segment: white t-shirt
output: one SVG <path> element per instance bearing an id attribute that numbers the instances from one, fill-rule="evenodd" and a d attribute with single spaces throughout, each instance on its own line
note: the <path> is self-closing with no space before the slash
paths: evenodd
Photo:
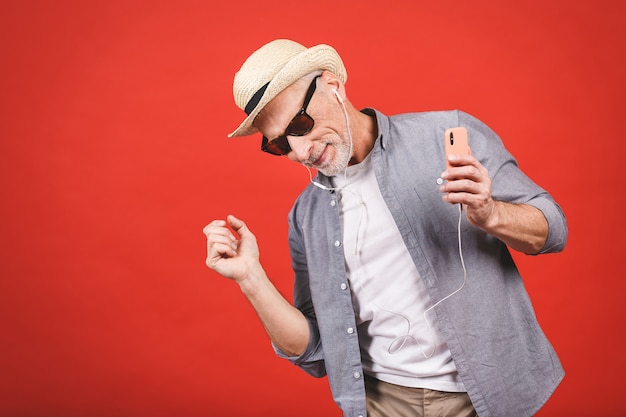
<path id="1" fill-rule="evenodd" d="M 346 265 L 355 310 L 364 371 L 375 378 L 398 385 L 454 392 L 465 391 L 446 343 L 440 336 L 436 325 L 435 314 L 425 287 L 380 192 L 372 166 L 370 154 L 362 163 L 349 167 L 345 174 L 338 174 L 333 179 L 334 185 L 338 190 Z"/>

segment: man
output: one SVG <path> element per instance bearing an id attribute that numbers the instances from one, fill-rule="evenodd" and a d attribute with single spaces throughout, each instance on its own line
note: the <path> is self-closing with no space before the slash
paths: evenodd
<path id="1" fill-rule="evenodd" d="M 297 200 L 289 215 L 289 243 L 295 277 L 293 306 L 280 295 L 262 269 L 255 237 L 242 220 L 233 216 L 212 222 L 203 229 L 207 237 L 207 266 L 236 282 L 254 307 L 277 352 L 313 376 L 328 376 L 334 399 L 346 416 L 531 416 L 545 403 L 564 375 L 560 362 L 536 321 L 531 304 L 507 247 L 530 255 L 563 250 L 568 235 L 564 215 L 551 196 L 522 173 L 497 136 L 484 123 L 460 111 L 417 113 L 388 117 L 373 109 L 356 110 L 346 96 L 346 70 L 336 50 L 324 44 L 308 48 L 288 40 L 274 40 L 252 54 L 233 79 L 236 104 L 248 115 L 230 137 L 263 133 L 262 150 L 283 156 L 319 172 Z M 447 169 L 443 137 L 446 129 L 461 126 L 467 129 L 471 154 L 449 156 Z"/>

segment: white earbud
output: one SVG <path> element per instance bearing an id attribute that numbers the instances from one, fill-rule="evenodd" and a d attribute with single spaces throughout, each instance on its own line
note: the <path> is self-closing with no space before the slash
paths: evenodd
<path id="1" fill-rule="evenodd" d="M 336 89 L 332 89 L 332 91 L 336 96 L 339 101 L 339 102 L 343 104 L 343 100 L 339 94 Z"/>

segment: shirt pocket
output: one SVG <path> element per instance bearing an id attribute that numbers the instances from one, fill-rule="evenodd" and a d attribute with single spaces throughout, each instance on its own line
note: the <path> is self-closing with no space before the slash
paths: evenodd
<path id="1" fill-rule="evenodd" d="M 472 226 L 468 221 L 464 211 L 460 213 L 458 204 L 453 205 L 442 201 L 442 195 L 438 189 L 432 190 L 419 190 L 415 188 L 413 190 L 417 197 L 418 210 L 416 214 L 421 217 L 421 222 L 424 226 L 426 230 L 431 230 L 437 233 L 458 233 L 468 229 Z"/>

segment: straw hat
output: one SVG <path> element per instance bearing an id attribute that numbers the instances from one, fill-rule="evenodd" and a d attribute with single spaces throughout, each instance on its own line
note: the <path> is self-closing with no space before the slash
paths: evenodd
<path id="1" fill-rule="evenodd" d="M 327 70 L 334 73 L 344 84 L 347 78 L 347 73 L 340 57 L 333 47 L 322 44 L 308 48 L 294 41 L 283 39 L 279 39 L 268 43 L 253 53 L 244 63 L 239 71 L 235 74 L 233 86 L 234 99 L 238 107 L 245 111 L 248 116 L 235 131 L 227 135 L 230 137 L 250 135 L 259 131 L 252 124 L 255 118 L 264 107 L 268 103 L 283 90 L 305 75 L 318 70 Z"/>

